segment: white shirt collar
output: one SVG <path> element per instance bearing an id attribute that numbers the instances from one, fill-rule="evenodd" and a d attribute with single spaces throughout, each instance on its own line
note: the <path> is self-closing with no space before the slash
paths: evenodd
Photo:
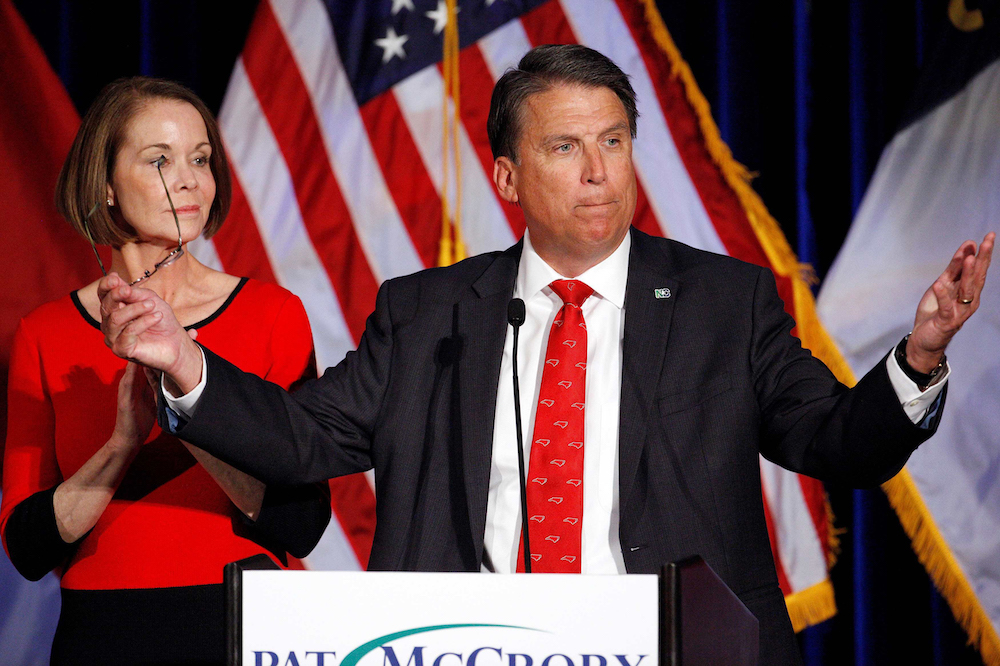
<path id="1" fill-rule="evenodd" d="M 626 233 L 624 239 L 612 254 L 602 261 L 575 278 L 581 280 L 603 298 L 620 309 L 624 306 L 631 241 L 631 233 Z M 527 301 L 555 280 L 566 279 L 545 262 L 537 253 L 532 246 L 529 233 L 526 228 L 524 236 L 524 245 L 520 259 L 515 289 L 517 295 Z"/>

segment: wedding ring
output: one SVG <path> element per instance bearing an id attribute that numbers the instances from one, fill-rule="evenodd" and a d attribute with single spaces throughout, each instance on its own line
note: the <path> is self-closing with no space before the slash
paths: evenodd
<path id="1" fill-rule="evenodd" d="M 964 305 L 967 305 L 972 303 L 974 299 L 967 299 L 961 298 L 963 299 L 959 299 L 959 302 Z"/>

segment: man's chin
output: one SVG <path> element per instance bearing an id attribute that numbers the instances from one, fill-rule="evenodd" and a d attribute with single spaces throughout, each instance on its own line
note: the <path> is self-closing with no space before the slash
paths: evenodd
<path id="1" fill-rule="evenodd" d="M 596 225 L 588 229 L 588 233 L 580 237 L 581 243 L 580 247 L 586 247 L 591 254 L 607 256 L 617 248 L 627 232 L 627 226 L 623 230 L 618 220 L 606 224 Z"/>
<path id="2" fill-rule="evenodd" d="M 603 243 L 622 235 L 629 225 L 622 220 L 617 208 L 609 208 L 602 211 L 589 210 L 583 214 L 577 215 L 580 225 L 581 237 L 590 239 L 593 243 Z"/>

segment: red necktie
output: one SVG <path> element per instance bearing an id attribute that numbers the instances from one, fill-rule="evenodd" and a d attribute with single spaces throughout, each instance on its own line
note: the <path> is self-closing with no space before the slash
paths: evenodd
<path id="1" fill-rule="evenodd" d="M 593 293 L 593 289 L 578 280 L 557 280 L 548 285 L 565 302 L 553 322 L 546 348 L 527 476 L 527 496 L 532 564 L 532 571 L 540 573 L 581 573 L 581 566 L 587 337 L 586 326 L 581 308 L 584 301 Z M 523 572 L 523 539 L 519 546 L 517 572 Z"/>

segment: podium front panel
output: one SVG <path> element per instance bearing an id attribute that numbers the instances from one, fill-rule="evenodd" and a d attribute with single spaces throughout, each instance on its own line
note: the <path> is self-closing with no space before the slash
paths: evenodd
<path id="1" fill-rule="evenodd" d="M 242 571 L 242 664 L 258 666 L 557 666 L 655 666 L 658 661 L 659 577 L 650 575 L 608 576 L 538 574 L 504 575 L 465 573 L 338 572 L 308 571 Z"/>

